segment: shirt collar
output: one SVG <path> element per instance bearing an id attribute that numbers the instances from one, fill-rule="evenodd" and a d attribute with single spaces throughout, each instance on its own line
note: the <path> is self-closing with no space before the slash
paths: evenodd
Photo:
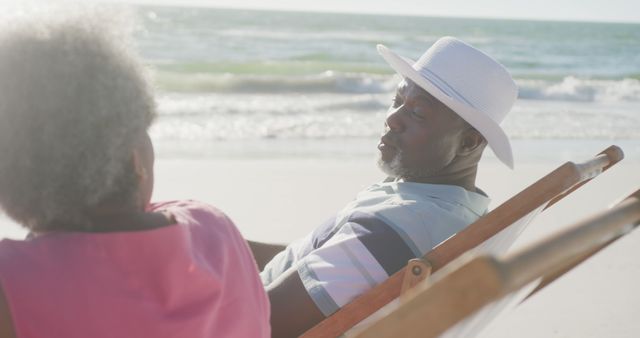
<path id="1" fill-rule="evenodd" d="M 373 187 L 392 189 L 399 194 L 415 194 L 423 197 L 427 196 L 433 198 L 460 205 L 468 209 L 478 216 L 483 216 L 486 212 L 490 202 L 490 198 L 480 193 L 469 191 L 459 186 L 451 185 L 430 184 L 422 183 L 397 181 L 399 182 L 387 182 L 376 184 Z"/>

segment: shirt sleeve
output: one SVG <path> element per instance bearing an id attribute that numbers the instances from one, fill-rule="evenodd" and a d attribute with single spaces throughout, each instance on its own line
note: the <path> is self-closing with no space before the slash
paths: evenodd
<path id="1" fill-rule="evenodd" d="M 406 265 L 408 260 L 416 257 L 415 253 L 394 227 L 383 220 L 372 215 L 363 213 L 355 213 L 349 219 L 330 239 L 319 248 L 313 251 L 298 263 L 297 269 L 301 279 L 310 296 L 324 315 L 328 316 L 349 302 L 354 298 L 383 281 Z"/>

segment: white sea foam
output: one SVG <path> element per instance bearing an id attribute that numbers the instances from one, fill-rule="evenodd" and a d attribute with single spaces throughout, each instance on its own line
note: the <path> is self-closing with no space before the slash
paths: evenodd
<path id="1" fill-rule="evenodd" d="M 258 75 L 253 74 L 213 73 L 206 73 L 202 72 L 194 73 L 158 72 L 156 77 L 161 89 L 167 92 L 227 93 L 277 93 L 281 92 L 312 93 L 379 93 L 390 92 L 395 86 L 395 82 L 391 76 L 367 74 L 341 73 L 329 70 L 318 74 L 304 75 L 289 74 L 283 75 L 278 74 Z"/>
<path id="2" fill-rule="evenodd" d="M 282 140 L 327 140 L 336 139 L 347 140 L 366 139 L 373 140 L 380 135 L 391 96 L 387 93 L 369 94 L 336 93 L 308 94 L 285 93 L 239 94 L 201 94 L 188 93 L 163 95 L 159 100 L 160 116 L 153 130 L 156 139 L 177 142 L 189 142 L 196 141 L 209 142 L 223 140 L 231 141 Z M 605 102 L 552 101 L 520 99 L 503 124 L 504 129 L 512 139 L 640 139 L 640 116 L 637 112 L 638 102 L 618 102 L 614 104 Z"/>
<path id="3" fill-rule="evenodd" d="M 519 80 L 518 84 L 520 88 L 520 98 L 540 100 L 557 100 L 587 102 L 622 102 L 627 101 L 636 102 L 640 101 L 640 81 L 632 78 L 626 78 L 619 80 L 588 79 L 572 76 L 568 76 L 558 82 L 557 81 L 533 80 Z"/>
<path id="4" fill-rule="evenodd" d="M 209 73 L 203 72 L 187 73 L 160 71 L 156 76 L 161 89 L 166 92 L 229 93 L 371 93 L 389 93 L 394 90 L 397 79 L 390 75 L 382 75 L 366 73 L 348 73 L 333 71 L 327 71 L 315 74 L 304 75 L 296 74 L 257 74 Z M 640 80 L 632 78 L 614 79 L 600 79 L 582 78 L 575 76 L 567 76 L 560 80 L 516 79 L 519 87 L 519 98 L 523 99 L 542 100 L 588 102 L 640 102 Z M 251 68 L 247 64 L 244 68 Z"/>

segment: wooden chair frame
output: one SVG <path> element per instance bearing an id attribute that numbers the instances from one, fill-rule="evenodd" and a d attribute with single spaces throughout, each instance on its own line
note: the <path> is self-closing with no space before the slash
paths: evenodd
<path id="1" fill-rule="evenodd" d="M 548 208 L 624 158 L 622 150 L 616 146 L 610 146 L 592 159 L 582 163 L 567 162 L 528 187 L 481 218 L 419 259 L 410 261 L 408 266 L 395 273 L 385 281 L 358 297 L 306 332 L 301 337 L 312 338 L 338 337 L 364 319 L 401 295 L 405 291 L 418 283 L 431 273 L 438 270 L 466 252 L 474 248 L 525 216 L 541 207 Z"/>
<path id="2" fill-rule="evenodd" d="M 353 335 L 360 338 L 393 337 L 437 337 L 464 319 L 480 310 L 485 306 L 542 278 L 548 282 L 555 280 L 553 277 L 570 270 L 577 265 L 577 260 L 582 261 L 633 230 L 640 222 L 640 189 L 613 208 L 597 214 L 562 231 L 503 258 L 487 255 L 474 257 L 464 256 L 454 262 L 431 280 L 420 284 L 403 300 L 396 304 L 390 305 L 389 314 Z"/>

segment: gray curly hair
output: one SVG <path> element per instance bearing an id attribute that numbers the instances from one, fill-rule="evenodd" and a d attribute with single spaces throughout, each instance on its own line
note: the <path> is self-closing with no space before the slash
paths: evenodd
<path id="1" fill-rule="evenodd" d="M 25 20 L 14 22 L 0 31 L 0 204 L 7 214 L 32 231 L 81 229 L 89 225 L 87 213 L 93 207 L 103 202 L 134 203 L 138 189 L 136 176 L 132 166 L 132 147 L 148 129 L 155 115 L 155 106 L 143 67 L 122 36 L 109 31 L 110 26 L 94 16 L 80 16 L 61 20 Z"/>

